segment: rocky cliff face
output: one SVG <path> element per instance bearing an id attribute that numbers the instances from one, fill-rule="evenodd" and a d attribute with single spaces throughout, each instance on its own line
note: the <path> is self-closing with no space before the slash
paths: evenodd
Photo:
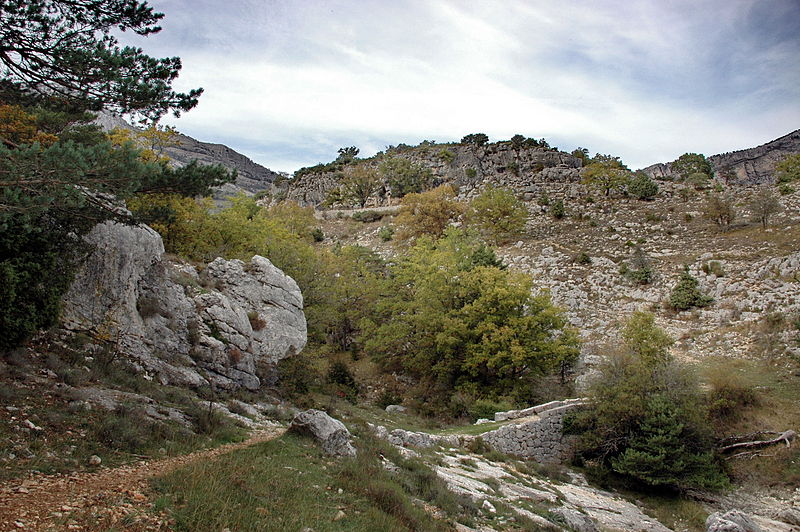
<path id="1" fill-rule="evenodd" d="M 461 195 L 468 196 L 484 184 L 494 184 L 508 186 L 521 193 L 529 192 L 536 183 L 551 182 L 578 182 L 581 160 L 563 152 L 534 148 L 515 149 L 509 142 L 500 142 L 480 147 L 457 144 L 424 145 L 399 149 L 395 148 L 384 154 L 365 160 L 364 164 L 377 168 L 387 157 L 399 157 L 429 168 L 434 176 L 434 185 L 450 183 L 458 187 Z M 336 171 L 307 173 L 290 183 L 287 198 L 303 205 L 318 206 L 339 183 Z M 385 201 L 376 195 L 371 200 L 370 205 L 378 205 Z"/>
<path id="2" fill-rule="evenodd" d="M 194 160 L 204 164 L 220 164 L 229 170 L 236 170 L 238 175 L 235 183 L 221 186 L 215 194 L 215 199 L 221 199 L 239 192 L 254 193 L 273 188 L 273 183 L 279 174 L 254 162 L 247 157 L 222 144 L 202 142 L 184 134 L 177 134 L 176 145 L 166 149 L 166 155 L 178 165 L 183 166 Z M 102 112 L 94 122 L 107 131 L 117 128 L 136 130 L 133 126 L 120 117 Z"/>
<path id="3" fill-rule="evenodd" d="M 217 258 L 199 274 L 191 265 L 173 263 L 165 259 L 162 238 L 147 226 L 128 226 L 107 222 L 96 226 L 87 238 L 96 248 L 79 273 L 64 302 L 63 325 L 68 330 L 90 332 L 130 362 L 132 369 L 166 383 L 190 386 L 212 385 L 222 389 L 256 389 L 278 361 L 301 350 L 306 342 L 306 324 L 301 293 L 296 283 L 263 257 L 256 256 L 248 263 Z"/>
<path id="4" fill-rule="evenodd" d="M 773 183 L 775 165 L 789 154 L 800 152 L 800 129 L 760 146 L 748 149 L 714 155 L 708 158 L 717 173 L 724 169 L 731 169 L 734 177 L 726 184 L 747 185 Z M 678 176 L 671 168 L 669 163 L 658 163 L 642 169 L 654 179 L 675 180 Z"/>

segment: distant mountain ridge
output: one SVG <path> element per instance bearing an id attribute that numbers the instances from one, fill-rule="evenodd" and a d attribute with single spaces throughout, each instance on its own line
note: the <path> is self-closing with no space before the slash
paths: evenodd
<path id="1" fill-rule="evenodd" d="M 170 147 L 165 150 L 167 156 L 180 165 L 188 164 L 192 159 L 204 164 L 220 164 L 230 170 L 236 170 L 238 174 L 235 184 L 230 184 L 219 187 L 214 196 L 219 199 L 235 194 L 240 191 L 253 194 L 273 187 L 273 183 L 279 174 L 253 161 L 244 155 L 225 145 L 200 141 L 182 133 L 177 133 L 177 145 Z M 133 130 L 137 129 L 120 117 L 102 112 L 94 122 L 107 131 L 117 128 L 121 128 Z"/>
<path id="2" fill-rule="evenodd" d="M 766 143 L 757 147 L 714 155 L 708 157 L 716 172 L 726 168 L 732 170 L 734 177 L 727 184 L 750 185 L 774 182 L 774 169 L 776 164 L 789 154 L 800 152 L 800 128 L 788 134 Z M 669 163 L 658 163 L 642 169 L 646 173 L 656 179 L 674 180 L 679 176 L 672 170 Z"/>

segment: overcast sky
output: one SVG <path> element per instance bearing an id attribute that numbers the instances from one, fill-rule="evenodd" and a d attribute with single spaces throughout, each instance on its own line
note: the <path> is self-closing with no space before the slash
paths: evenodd
<path id="1" fill-rule="evenodd" d="M 711 154 L 759 145 L 800 127 L 800 0 L 654 0 L 650 1 L 422 0 L 154 0 L 149 3 L 165 15 L 162 32 L 143 39 L 126 38 L 153 56 L 180 56 L 184 62 L 177 89 L 205 88 L 198 107 L 177 120 L 165 120 L 199 140 L 224 143 L 272 170 L 288 171 L 336 158 L 338 147 L 357 145 L 364 157 L 398 143 L 416 144 L 422 140 L 457 141 L 466 133 L 485 132 L 492 141 L 508 139 L 516 133 L 541 139 L 569 152 L 579 145 L 595 152 L 619 155 L 632 169 L 671 160 L 688 151 Z"/>

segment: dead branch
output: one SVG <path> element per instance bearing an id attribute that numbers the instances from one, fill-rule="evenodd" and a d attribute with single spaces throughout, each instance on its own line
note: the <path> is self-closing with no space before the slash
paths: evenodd
<path id="1" fill-rule="evenodd" d="M 721 447 L 719 452 L 725 452 L 738 449 L 747 449 L 767 446 L 785 442 L 788 448 L 790 446 L 790 442 L 796 438 L 797 434 L 794 430 L 787 430 L 782 433 L 776 438 L 769 440 L 759 440 L 742 442 Z"/>
<path id="2" fill-rule="evenodd" d="M 726 457 L 725 460 L 729 460 L 742 457 L 746 457 L 751 460 L 757 457 L 774 457 L 774 454 L 766 454 L 760 453 L 756 451 L 747 451 L 739 453 Z"/>
<path id="3" fill-rule="evenodd" d="M 738 435 L 734 435 L 723 438 L 718 441 L 718 445 L 722 446 L 723 445 L 733 443 L 738 443 L 744 441 L 752 441 L 756 438 L 766 435 L 778 435 L 782 433 L 775 431 L 758 431 L 750 433 Z"/>

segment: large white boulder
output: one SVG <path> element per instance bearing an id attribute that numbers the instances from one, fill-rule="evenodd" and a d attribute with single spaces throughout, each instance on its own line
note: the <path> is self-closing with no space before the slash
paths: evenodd
<path id="1" fill-rule="evenodd" d="M 278 361 L 303 349 L 307 338 L 302 296 L 296 282 L 263 257 L 254 256 L 248 264 L 238 260 L 215 259 L 199 276 L 192 266 L 170 262 L 165 258 L 162 238 L 149 227 L 106 222 L 95 227 L 86 238 L 95 249 L 83 265 L 64 300 L 63 325 L 68 330 L 90 332 L 93 337 L 103 339 L 120 352 L 133 368 L 157 378 L 163 383 L 193 386 L 212 385 L 226 390 L 241 387 L 256 389 L 262 384 L 259 376 L 269 375 Z"/>

